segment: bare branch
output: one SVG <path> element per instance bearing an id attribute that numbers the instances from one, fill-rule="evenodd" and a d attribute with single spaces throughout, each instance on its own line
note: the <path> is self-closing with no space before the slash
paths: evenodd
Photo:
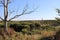
<path id="1" fill-rule="evenodd" d="M 16 15 L 12 18 L 8 21 L 11 21 L 13 19 L 14 19 L 23 15 L 32 13 L 33 12 L 35 11 L 28 11 L 30 12 L 19 14 L 21 15 Z"/>
<path id="2" fill-rule="evenodd" d="M 25 13 L 24 11 L 20 14 L 19 15 L 15 15 L 14 17 L 9 20 L 10 22 L 13 18 L 14 19 L 23 15 L 33 13 L 31 12 L 35 12 L 33 11 L 35 10 L 31 11 Z"/>
<path id="3" fill-rule="evenodd" d="M 9 12 L 9 16 L 10 15 L 14 12 L 16 11 L 13 10 Z"/>
<path id="4" fill-rule="evenodd" d="M 4 19 L 0 17 L 1 20 L 4 21 Z"/>
<path id="5" fill-rule="evenodd" d="M 22 13 L 26 12 L 28 8 L 28 7 L 27 3 L 22 12 Z"/>
<path id="6" fill-rule="evenodd" d="M 11 1 L 9 0 L 7 0 L 7 4 L 11 3 Z"/>
<path id="7" fill-rule="evenodd" d="M 8 4 L 11 3 L 11 0 L 8 0 Z"/>
<path id="8" fill-rule="evenodd" d="M 16 14 L 13 18 L 12 17 L 9 21 L 22 15 L 25 14 L 26 10 L 27 12 L 28 6 L 29 5 L 26 5 L 23 10 L 21 14 L 17 15 Z M 16 13 L 17 13 L 17 12 L 16 11 Z"/>
<path id="9" fill-rule="evenodd" d="M 0 4 L 3 4 L 3 0 L 0 0 Z"/>
<path id="10" fill-rule="evenodd" d="M 9 4 L 10 3 L 12 2 L 9 0 L 7 0 L 7 2 L 5 6 L 5 0 L 0 0 L 0 5 L 1 3 L 4 7 Z"/>
<path id="11" fill-rule="evenodd" d="M 4 0 L 0 0 L 0 6 L 4 6 Z"/>
<path id="12" fill-rule="evenodd" d="M 28 7 L 28 5 L 26 5 L 23 10 L 21 14 L 17 15 L 16 15 L 12 18 L 7 21 L 11 21 L 11 20 L 21 16 L 27 14 L 29 14 L 35 11 L 37 8 L 32 10 L 33 11 L 27 11 Z"/>
<path id="13" fill-rule="evenodd" d="M 24 14 L 19 14 L 21 15 L 16 15 L 12 18 L 8 20 L 11 21 L 11 20 L 20 16 Z"/>

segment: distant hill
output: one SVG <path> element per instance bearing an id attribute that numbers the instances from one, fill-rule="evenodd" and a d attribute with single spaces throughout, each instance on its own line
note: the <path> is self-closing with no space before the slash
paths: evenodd
<path id="1" fill-rule="evenodd" d="M 27 22 L 34 23 L 46 24 L 56 23 L 58 21 L 54 20 L 25 20 L 21 21 L 11 21 L 11 23 L 18 23 L 25 22 L 23 23 Z M 2 21 L 0 21 L 0 24 L 4 22 Z"/>

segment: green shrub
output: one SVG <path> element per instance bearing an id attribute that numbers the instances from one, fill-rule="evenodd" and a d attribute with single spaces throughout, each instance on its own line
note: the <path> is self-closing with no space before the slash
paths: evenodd
<path id="1" fill-rule="evenodd" d="M 52 37 L 45 37 L 40 39 L 38 40 L 53 40 Z"/>
<path id="2" fill-rule="evenodd" d="M 32 30 L 32 34 L 41 34 L 41 31 L 39 30 Z"/>
<path id="3" fill-rule="evenodd" d="M 3 28 L 5 26 L 2 24 L 0 24 L 0 27 Z"/>

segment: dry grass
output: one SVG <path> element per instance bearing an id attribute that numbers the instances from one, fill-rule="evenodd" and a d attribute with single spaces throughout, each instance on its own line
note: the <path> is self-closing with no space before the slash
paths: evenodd
<path id="1" fill-rule="evenodd" d="M 36 34 L 32 35 L 22 34 L 22 32 L 16 32 L 12 29 L 10 29 L 8 30 L 11 35 L 10 36 L 10 37 L 4 33 L 3 29 L 4 28 L 0 29 L 0 40 L 10 40 L 8 39 L 15 40 L 37 40 L 43 37 L 46 37 L 55 35 L 55 31 L 41 31 L 41 34 Z"/>
<path id="2" fill-rule="evenodd" d="M 32 35 L 22 34 L 20 31 L 19 33 L 14 31 L 14 30 L 9 28 L 8 32 L 10 33 L 10 37 L 4 32 L 3 28 L 1 29 L 0 30 L 0 40 L 10 40 L 8 39 L 13 40 L 36 40 L 42 36 L 38 34 L 34 35 Z"/>
<path id="3" fill-rule="evenodd" d="M 41 34 L 43 37 L 53 36 L 57 33 L 54 31 L 42 31 Z"/>
<path id="4" fill-rule="evenodd" d="M 41 35 L 37 34 L 33 35 L 29 35 L 25 34 L 24 35 L 21 33 L 17 33 L 17 35 L 16 40 L 18 39 L 19 40 L 38 40 L 36 39 L 41 38 Z"/>

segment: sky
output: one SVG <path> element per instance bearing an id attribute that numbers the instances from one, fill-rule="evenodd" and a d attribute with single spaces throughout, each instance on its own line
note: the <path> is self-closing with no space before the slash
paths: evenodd
<path id="1" fill-rule="evenodd" d="M 14 15 L 22 13 L 22 11 L 26 5 L 27 3 L 28 7 L 28 11 L 32 10 L 36 8 L 38 9 L 36 10 L 34 10 L 36 11 L 30 14 L 23 15 L 19 17 L 14 19 L 15 20 L 43 20 L 41 19 L 46 20 L 52 20 L 56 18 L 54 17 L 59 17 L 57 11 L 56 13 L 56 8 L 60 8 L 60 0 L 11 0 L 11 2 L 8 6 L 9 14 L 8 19 L 9 19 L 13 17 L 14 17 Z M 4 13 L 3 6 L 0 6 L 0 15 L 3 19 L 4 17 Z M 15 11 L 11 14 L 10 16 L 10 11 Z M 1 5 L 1 4 L 0 3 L 0 5 Z"/>

